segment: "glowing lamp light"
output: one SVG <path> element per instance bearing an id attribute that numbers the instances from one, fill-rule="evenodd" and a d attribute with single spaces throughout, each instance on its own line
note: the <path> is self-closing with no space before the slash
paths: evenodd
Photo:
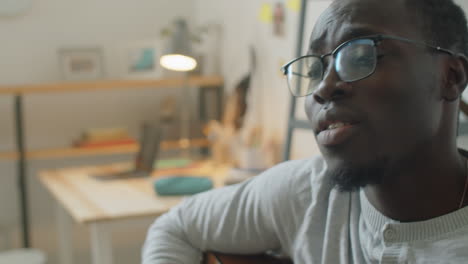
<path id="1" fill-rule="evenodd" d="M 192 41 L 186 20 L 181 19 L 177 19 L 174 23 L 173 27 L 171 31 L 171 37 L 168 43 L 167 50 L 161 55 L 160 62 L 161 66 L 167 69 L 175 71 L 189 71 L 194 70 L 197 65 L 197 63 L 193 56 L 191 44 Z"/>
<path id="2" fill-rule="evenodd" d="M 160 59 L 160 63 L 164 68 L 175 71 L 190 71 L 196 68 L 197 64 L 196 60 L 194 58 L 187 56 L 179 54 L 169 54 L 162 56 Z"/>

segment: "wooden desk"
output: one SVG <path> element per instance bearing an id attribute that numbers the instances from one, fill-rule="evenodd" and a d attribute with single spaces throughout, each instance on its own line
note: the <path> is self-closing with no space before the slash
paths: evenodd
<path id="1" fill-rule="evenodd" d="M 40 172 L 39 179 L 57 202 L 57 222 L 59 238 L 59 264 L 72 264 L 71 224 L 70 217 L 77 223 L 89 225 L 91 233 L 92 263 L 97 264 L 112 264 L 112 253 L 110 231 L 106 225 L 115 220 L 147 216 L 158 216 L 166 212 L 181 201 L 181 197 L 160 197 L 153 191 L 152 182 L 160 176 L 174 174 L 206 175 L 213 179 L 215 187 L 222 187 L 229 166 L 215 166 L 212 162 L 204 161 L 195 164 L 189 168 L 173 169 L 166 169 L 157 171 L 149 178 L 145 178 L 105 181 L 100 181 L 89 175 L 124 170 L 128 168 L 130 164 L 116 164 L 104 166 L 72 168 L 44 171 Z"/>
<path id="2" fill-rule="evenodd" d="M 30 247 L 29 229 L 27 179 L 26 175 L 28 158 L 53 158 L 70 157 L 86 155 L 96 155 L 120 153 L 126 149 L 101 148 L 95 150 L 97 151 L 82 151 L 76 148 L 54 149 L 49 149 L 33 151 L 28 150 L 25 144 L 25 135 L 24 116 L 23 102 L 24 96 L 32 94 L 59 93 L 67 93 L 101 91 L 112 91 L 124 89 L 130 89 L 134 90 L 138 89 L 155 88 L 160 89 L 174 87 L 199 87 L 205 94 L 208 88 L 216 93 L 217 101 L 222 102 L 222 93 L 223 79 L 219 76 L 190 76 L 186 78 L 175 77 L 173 78 L 162 78 L 150 80 L 103 80 L 76 82 L 70 82 L 39 84 L 11 85 L 0 85 L 0 96 L 5 95 L 9 95 L 14 96 L 14 115 L 16 135 L 16 152 L 0 153 L 0 158 L 17 159 L 18 171 L 20 217 L 22 233 L 23 247 Z M 217 106 L 218 118 L 221 111 L 222 105 L 220 102 Z"/>

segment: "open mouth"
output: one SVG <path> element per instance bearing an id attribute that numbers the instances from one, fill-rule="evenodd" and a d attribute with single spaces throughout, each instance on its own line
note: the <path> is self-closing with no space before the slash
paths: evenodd
<path id="1" fill-rule="evenodd" d="M 337 123 L 332 123 L 327 126 L 324 130 L 330 130 L 339 128 L 352 125 L 352 123 L 348 122 L 335 122 Z"/>
<path id="2" fill-rule="evenodd" d="M 335 146 L 346 142 L 357 132 L 359 124 L 356 122 L 332 121 L 334 122 L 328 122 L 322 123 L 316 138 L 318 143 L 325 146 Z"/>

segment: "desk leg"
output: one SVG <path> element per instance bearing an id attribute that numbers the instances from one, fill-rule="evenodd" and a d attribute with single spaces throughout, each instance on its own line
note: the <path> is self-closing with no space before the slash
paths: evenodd
<path id="1" fill-rule="evenodd" d="M 106 226 L 106 223 L 93 223 L 89 225 L 91 230 L 92 264 L 112 264 L 112 255 L 111 234 L 108 226 Z"/>
<path id="2" fill-rule="evenodd" d="M 68 264 L 72 264 L 73 260 L 72 233 L 73 228 L 72 224 L 72 220 L 63 207 L 57 202 L 56 205 L 57 216 L 58 238 L 59 245 L 58 246 L 59 252 L 58 250 L 59 263 Z"/>

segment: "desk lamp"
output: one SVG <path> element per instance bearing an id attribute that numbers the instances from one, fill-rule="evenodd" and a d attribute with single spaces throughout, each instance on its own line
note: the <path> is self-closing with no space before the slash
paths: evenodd
<path id="1" fill-rule="evenodd" d="M 162 55 L 160 59 L 160 63 L 164 68 L 175 71 L 180 71 L 184 72 L 193 70 L 198 65 L 192 54 L 191 44 L 191 40 L 190 35 L 186 21 L 182 19 L 177 19 L 174 24 L 174 29 L 171 33 L 171 38 L 168 46 L 166 52 Z"/>
<path id="2" fill-rule="evenodd" d="M 160 58 L 160 62 L 161 66 L 167 69 L 180 72 L 187 72 L 196 68 L 197 63 L 192 54 L 191 43 L 192 42 L 186 21 L 182 19 L 177 19 L 174 24 L 174 28 L 171 32 L 171 37 L 167 49 Z M 187 74 L 184 74 L 185 83 L 183 86 L 180 105 L 181 124 L 180 145 L 184 150 L 185 154 L 188 154 L 188 149 L 190 146 L 190 104 L 189 89 L 187 81 Z"/>

